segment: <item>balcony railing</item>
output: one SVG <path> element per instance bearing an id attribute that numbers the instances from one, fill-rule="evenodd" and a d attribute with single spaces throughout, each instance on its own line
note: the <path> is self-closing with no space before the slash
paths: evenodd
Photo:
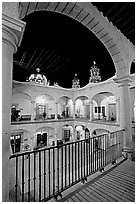
<path id="1" fill-rule="evenodd" d="M 123 138 L 123 129 L 112 133 L 108 135 L 106 134 L 100 136 L 77 141 L 68 143 L 58 146 L 42 149 L 35 151 L 27 152 L 14 155 L 10 156 L 10 170 L 12 173 L 12 182 L 10 185 L 14 187 L 10 191 L 10 199 L 13 201 L 32 202 L 39 201 L 47 201 L 52 198 L 56 198 L 65 190 L 69 188 L 79 182 L 86 180 L 88 176 L 104 168 L 108 164 L 115 161 L 117 159 L 122 156 Z"/>

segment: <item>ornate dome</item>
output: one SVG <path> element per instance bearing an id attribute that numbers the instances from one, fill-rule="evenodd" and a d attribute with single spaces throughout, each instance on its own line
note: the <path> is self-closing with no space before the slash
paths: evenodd
<path id="1" fill-rule="evenodd" d="M 33 82 L 34 82 L 45 85 L 49 85 L 49 82 L 48 82 L 46 77 L 42 74 L 38 73 L 40 72 L 40 70 L 38 67 L 36 70 L 37 73 L 35 74 L 31 74 L 28 80 L 26 81 Z"/>

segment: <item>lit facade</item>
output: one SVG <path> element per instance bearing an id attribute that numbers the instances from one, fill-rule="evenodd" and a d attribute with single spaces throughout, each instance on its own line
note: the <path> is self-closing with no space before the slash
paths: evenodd
<path id="1" fill-rule="evenodd" d="M 45 146 L 49 146 L 56 145 L 58 140 L 62 140 L 63 143 L 76 140 L 83 139 L 87 138 L 87 131 L 90 138 L 95 129 L 98 136 L 102 134 L 115 131 L 120 129 L 120 99 L 121 97 L 119 88 L 115 81 L 116 76 L 103 82 L 97 83 L 88 83 L 85 87 L 81 88 L 76 88 L 66 89 L 56 85 L 52 86 L 45 84 L 41 81 L 37 82 L 35 81 L 25 82 L 21 82 L 13 81 L 12 102 L 12 110 L 16 109 L 17 113 L 19 112 L 18 116 L 12 120 L 11 131 L 12 146 L 14 146 L 13 139 L 17 138 L 18 143 L 17 152 L 22 152 L 26 150 L 26 145 L 31 150 L 35 149 L 42 140 Z M 131 75 L 133 80 L 130 86 L 131 103 L 132 117 L 132 122 L 134 122 L 134 75 Z M 12 147 L 12 153 L 15 148 Z M 47 77 L 43 77 L 44 80 Z"/>

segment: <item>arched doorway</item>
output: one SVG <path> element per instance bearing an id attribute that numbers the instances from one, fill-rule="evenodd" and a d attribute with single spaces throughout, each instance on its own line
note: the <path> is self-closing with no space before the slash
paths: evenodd
<path id="1" fill-rule="evenodd" d="M 42 127 L 38 129 L 34 134 L 34 149 L 40 148 L 46 146 L 52 146 L 54 141 L 55 141 L 55 138 L 54 129 L 50 127 Z"/>
<path id="2" fill-rule="evenodd" d="M 37 120 L 44 120 L 50 118 L 51 116 L 52 115 L 50 111 L 52 109 L 50 108 L 51 106 L 53 109 L 53 105 L 55 109 L 55 106 L 54 101 L 52 97 L 48 95 L 42 95 L 38 96 L 35 100 L 35 113 L 36 111 L 35 118 Z"/>
<path id="3" fill-rule="evenodd" d="M 78 140 L 86 139 L 90 138 L 90 132 L 88 128 L 82 125 L 77 125 L 75 128 L 75 139 Z"/>

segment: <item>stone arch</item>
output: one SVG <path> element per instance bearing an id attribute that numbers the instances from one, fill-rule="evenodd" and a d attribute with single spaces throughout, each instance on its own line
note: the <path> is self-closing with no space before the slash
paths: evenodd
<path id="1" fill-rule="evenodd" d="M 65 142 L 73 140 L 73 125 L 66 123 L 68 124 L 64 124 L 60 126 L 59 125 L 58 132 L 58 139 L 64 140 L 62 141 Z M 64 133 L 65 129 L 67 132 L 69 129 L 69 133 L 66 133 L 69 135 L 65 135 L 65 131 Z"/>
<path id="2" fill-rule="evenodd" d="M 78 124 L 76 125 L 75 126 L 75 138 L 79 140 L 80 139 L 86 139 L 90 137 L 91 135 L 91 133 L 90 129 L 86 124 L 86 126 L 82 124 Z"/>
<path id="3" fill-rule="evenodd" d="M 30 149 L 32 149 L 33 143 L 31 135 L 31 132 L 29 130 L 25 129 L 15 129 L 11 130 L 11 135 L 13 136 L 20 135 L 20 152 L 23 152 L 26 145 L 29 145 Z"/>
<path id="4" fill-rule="evenodd" d="M 26 100 L 26 99 L 28 100 L 31 101 L 31 96 L 28 94 L 27 93 L 23 93 L 23 92 L 16 92 L 12 94 L 12 98 L 14 98 L 15 96 L 17 96 L 17 95 L 24 95 Z M 24 97 L 23 98 L 24 98 Z"/>
<path id="5" fill-rule="evenodd" d="M 12 96 L 12 105 L 15 105 L 13 104 L 17 105 L 16 109 L 18 109 L 22 112 L 19 113 L 22 115 L 31 115 L 31 101 L 32 99 L 30 95 L 26 93 L 20 92 L 15 92 L 17 93 L 13 93 Z"/>
<path id="6" fill-rule="evenodd" d="M 21 2 L 19 5 L 19 18 L 21 19 L 30 14 L 37 11 L 41 11 L 41 10 L 54 12 L 62 14 L 72 18 L 73 19 L 81 23 L 91 31 L 95 34 L 95 35 L 103 44 L 109 53 L 114 63 L 117 77 L 121 77 L 124 76 L 129 75 L 129 66 L 128 68 L 129 61 L 129 59 L 127 63 L 127 53 L 131 62 L 131 58 L 134 58 L 134 47 L 119 30 L 110 23 L 107 18 L 104 17 L 102 13 L 97 10 L 91 3 L 87 2 Z M 132 51 L 132 57 L 130 53 L 130 51 Z"/>
<path id="7" fill-rule="evenodd" d="M 44 132 L 45 133 L 44 137 L 46 137 L 46 142 L 45 146 L 47 146 L 48 144 L 48 146 L 53 144 L 53 142 L 55 139 L 55 129 L 53 127 L 47 126 L 43 126 L 39 127 L 39 128 L 35 130 L 34 137 L 34 142 L 36 147 L 38 145 L 37 141 L 38 137 L 37 139 L 37 134 L 41 134 L 41 136 Z"/>

